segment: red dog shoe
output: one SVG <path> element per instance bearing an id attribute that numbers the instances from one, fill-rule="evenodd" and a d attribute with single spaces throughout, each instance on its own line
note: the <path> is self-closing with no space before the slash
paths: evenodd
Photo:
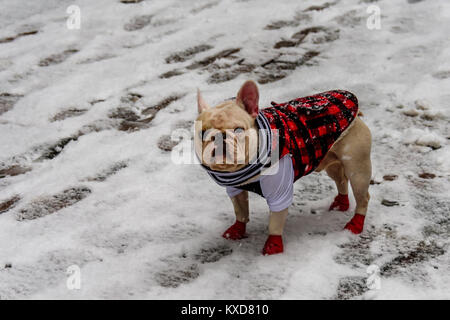
<path id="1" fill-rule="evenodd" d="M 268 239 L 267 239 L 262 252 L 263 255 L 271 255 L 281 253 L 284 251 L 282 237 L 281 235 L 269 235 Z"/>
<path id="2" fill-rule="evenodd" d="M 350 231 L 355 234 L 359 234 L 363 231 L 365 216 L 360 214 L 358 214 L 356 213 L 352 219 L 347 223 L 344 229 L 346 229 Z"/>
<path id="3" fill-rule="evenodd" d="M 336 209 L 340 211 L 344 211 L 348 210 L 349 206 L 349 202 L 348 195 L 346 195 L 338 194 L 335 198 L 329 209 L 330 211 Z"/>
<path id="4" fill-rule="evenodd" d="M 235 240 L 239 240 L 245 238 L 246 227 L 246 223 L 240 222 L 241 221 L 236 221 L 233 225 L 226 230 L 222 236 L 226 239 Z"/>

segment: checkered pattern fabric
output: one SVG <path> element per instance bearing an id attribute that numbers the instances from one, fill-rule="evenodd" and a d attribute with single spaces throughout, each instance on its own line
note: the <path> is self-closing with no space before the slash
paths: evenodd
<path id="1" fill-rule="evenodd" d="M 272 106 L 261 110 L 261 111 L 268 120 L 272 130 L 278 129 L 278 138 L 280 159 L 287 154 L 291 154 L 295 173 L 295 180 L 310 173 L 315 170 L 325 156 L 328 151 L 340 136 L 349 126 L 356 117 L 358 112 L 358 102 L 356 96 L 348 91 L 338 90 L 333 90 L 306 97 L 298 98 L 285 103 L 278 103 L 272 102 Z"/>

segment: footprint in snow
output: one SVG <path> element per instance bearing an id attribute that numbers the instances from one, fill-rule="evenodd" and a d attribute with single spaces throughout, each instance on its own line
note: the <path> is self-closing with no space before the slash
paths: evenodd
<path id="1" fill-rule="evenodd" d="M 74 187 L 53 195 L 40 197 L 33 200 L 24 206 L 17 214 L 17 220 L 21 221 L 26 220 L 32 220 L 36 219 L 55 213 L 64 208 L 69 207 L 73 205 L 87 197 L 91 192 L 90 188 L 84 187 Z"/>

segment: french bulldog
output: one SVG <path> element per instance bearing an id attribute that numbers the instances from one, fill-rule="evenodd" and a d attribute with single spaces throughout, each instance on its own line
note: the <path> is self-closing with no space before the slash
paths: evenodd
<path id="1" fill-rule="evenodd" d="M 348 190 L 349 180 L 356 203 L 355 214 L 344 228 L 355 234 L 362 233 L 370 197 L 368 192 L 371 176 L 371 134 L 369 129 L 361 119 L 357 99 L 351 92 L 340 90 L 329 91 L 279 104 L 272 102 L 272 106 L 259 110 L 259 92 L 256 83 L 252 81 L 246 81 L 239 90 L 236 97 L 211 108 L 197 90 L 198 117 L 195 126 L 195 149 L 202 166 L 217 183 L 225 187 L 233 205 L 236 218 L 236 222 L 223 233 L 223 237 L 233 240 L 246 238 L 246 226 L 249 221 L 248 191 L 254 192 L 264 197 L 268 203 L 270 212 L 268 231 L 269 235 L 262 251 L 265 256 L 284 252 L 282 236 L 288 210 L 293 198 L 293 183 L 301 177 L 313 172 L 325 171 L 335 182 L 338 193 L 328 210 L 348 211 L 349 207 Z"/>

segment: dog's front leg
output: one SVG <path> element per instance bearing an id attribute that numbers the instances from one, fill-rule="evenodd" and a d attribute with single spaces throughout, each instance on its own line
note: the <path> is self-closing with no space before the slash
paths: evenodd
<path id="1" fill-rule="evenodd" d="M 280 253 L 282 253 L 284 249 L 283 246 L 282 235 L 288 212 L 288 208 L 287 208 L 279 212 L 270 212 L 269 225 L 269 236 L 264 246 L 263 251 L 263 255 L 270 255 Z"/>
<path id="2" fill-rule="evenodd" d="M 248 191 L 243 191 L 231 199 L 234 209 L 236 217 L 236 220 L 241 222 L 246 224 L 249 220 L 249 208 L 248 195 Z"/>
<path id="3" fill-rule="evenodd" d="M 246 225 L 249 220 L 249 210 L 248 195 L 248 191 L 243 191 L 235 196 L 231 198 L 235 213 L 236 217 L 236 222 L 224 232 L 223 237 L 227 239 L 238 240 L 246 237 L 245 233 L 246 229 Z"/>
<path id="4" fill-rule="evenodd" d="M 287 208 L 279 212 L 270 212 L 269 225 L 269 235 L 281 236 L 283 232 L 285 223 L 287 216 L 288 212 Z"/>

